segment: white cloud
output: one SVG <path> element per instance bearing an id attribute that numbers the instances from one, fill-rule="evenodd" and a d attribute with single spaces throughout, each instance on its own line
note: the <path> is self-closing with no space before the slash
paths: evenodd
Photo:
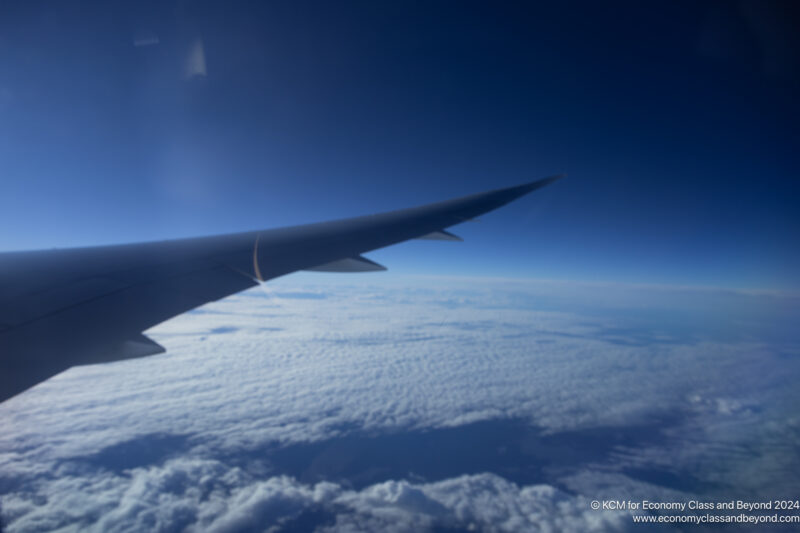
<path id="1" fill-rule="evenodd" d="M 788 323 L 780 296 L 526 283 L 425 280 L 302 285 L 289 279 L 274 284 L 268 296 L 258 289 L 207 306 L 154 328 L 150 334 L 168 349 L 168 354 L 105 365 L 74 368 L 1 405 L 4 432 L 0 437 L 0 512 L 11 531 L 39 531 L 61 527 L 127 530 L 240 530 L 249 524 L 285 524 L 319 511 L 321 524 L 341 529 L 400 524 L 416 527 L 450 523 L 502 531 L 551 526 L 555 530 L 615 529 L 628 521 L 594 512 L 586 507 L 587 500 L 631 494 L 678 495 L 712 486 L 747 494 L 781 493 L 798 487 L 782 473 L 799 467 L 795 445 L 800 426 L 793 409 L 800 400 L 796 385 L 800 372 L 796 336 L 784 334 Z M 535 431 L 530 442 L 515 443 L 522 459 L 542 462 L 541 483 L 518 488 L 507 475 L 474 472 L 436 482 L 395 475 L 356 491 L 344 482 L 299 481 L 279 474 L 270 460 L 271 450 L 328 442 L 351 435 L 404 435 L 501 419 L 526 420 Z M 555 486 L 577 493 L 570 497 Z"/>
<path id="2" fill-rule="evenodd" d="M 420 484 L 391 480 L 356 491 L 331 482 L 306 485 L 284 475 L 258 480 L 236 468 L 230 468 L 219 462 L 177 459 L 160 466 L 134 469 L 125 475 L 97 474 L 88 478 L 64 475 L 52 483 L 45 497 L 53 499 L 48 505 L 36 508 L 19 493 L 6 500 L 6 515 L 11 510 L 23 511 L 22 516 L 11 524 L 14 530 L 24 532 L 70 528 L 95 531 L 206 531 L 218 533 L 278 529 L 310 512 L 316 513 L 308 522 L 321 530 L 354 531 L 374 530 L 387 531 L 422 530 L 436 526 L 491 531 L 613 531 L 629 529 L 631 520 L 625 512 L 593 512 L 586 498 L 569 495 L 548 485 L 519 486 L 493 474 L 462 476 L 434 483 Z"/>

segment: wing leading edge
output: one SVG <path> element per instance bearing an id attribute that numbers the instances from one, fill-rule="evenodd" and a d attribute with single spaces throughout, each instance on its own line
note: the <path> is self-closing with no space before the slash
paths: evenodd
<path id="1" fill-rule="evenodd" d="M 123 245 L 0 254 L 0 402 L 72 366 L 126 359 L 164 352 L 163 348 L 140 333 L 165 320 L 206 303 L 241 291 L 264 281 L 299 270 L 354 272 L 386 270 L 360 254 L 412 239 L 461 240 L 444 229 L 493 210 L 561 178 L 556 176 L 513 187 L 505 188 L 413 208 L 322 223 L 226 235 Z"/>

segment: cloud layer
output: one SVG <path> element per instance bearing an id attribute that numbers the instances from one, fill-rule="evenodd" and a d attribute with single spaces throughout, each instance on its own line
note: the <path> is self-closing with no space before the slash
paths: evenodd
<path id="1" fill-rule="evenodd" d="M 784 473 L 800 469 L 795 442 L 800 438 L 798 339 L 791 326 L 798 317 L 796 302 L 791 296 L 656 288 L 496 281 L 404 280 L 314 283 L 302 278 L 283 280 L 207 306 L 154 328 L 149 334 L 168 349 L 167 355 L 72 369 L 1 405 L 4 433 L 0 438 L 0 513 L 10 531 L 39 531 L 59 528 L 144 531 L 283 529 L 410 529 L 444 527 L 496 530 L 616 530 L 630 526 L 630 517 L 590 510 L 588 500 L 647 495 L 653 498 L 732 495 L 785 497 L 800 487 Z"/>

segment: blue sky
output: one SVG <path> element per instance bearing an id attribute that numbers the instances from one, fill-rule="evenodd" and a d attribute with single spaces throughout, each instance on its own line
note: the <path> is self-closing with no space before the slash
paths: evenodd
<path id="1" fill-rule="evenodd" d="M 131 242 L 297 224 L 409 206 L 567 172 L 570 178 L 477 222 L 455 229 L 467 243 L 411 243 L 372 255 L 395 272 L 526 277 L 787 289 L 800 288 L 798 185 L 798 39 L 791 29 L 798 19 L 796 6 L 764 2 L 560 3 L 521 6 L 466 2 L 386 3 L 291 2 L 282 5 L 188 2 L 95 3 L 15 2 L 3 4 L 0 22 L 0 250 L 12 250 Z M 202 47 L 203 68 L 197 67 L 197 47 Z M 195 57 L 193 75 L 187 72 L 188 57 Z M 159 42 L 142 46 L 145 36 Z"/>

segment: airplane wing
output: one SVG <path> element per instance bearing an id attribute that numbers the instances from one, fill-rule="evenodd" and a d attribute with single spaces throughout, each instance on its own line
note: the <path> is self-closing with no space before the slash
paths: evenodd
<path id="1" fill-rule="evenodd" d="M 259 282 L 300 270 L 359 272 L 386 269 L 363 257 L 363 253 L 414 238 L 461 240 L 444 229 L 493 210 L 562 177 L 556 176 L 525 184 L 418 207 L 336 221 L 269 230 L 156 242 L 82 248 L 0 253 L 0 402 L 72 366 L 135 358 L 165 352 L 164 348 L 142 334 L 144 330 L 193 308 L 254 286 Z"/>

